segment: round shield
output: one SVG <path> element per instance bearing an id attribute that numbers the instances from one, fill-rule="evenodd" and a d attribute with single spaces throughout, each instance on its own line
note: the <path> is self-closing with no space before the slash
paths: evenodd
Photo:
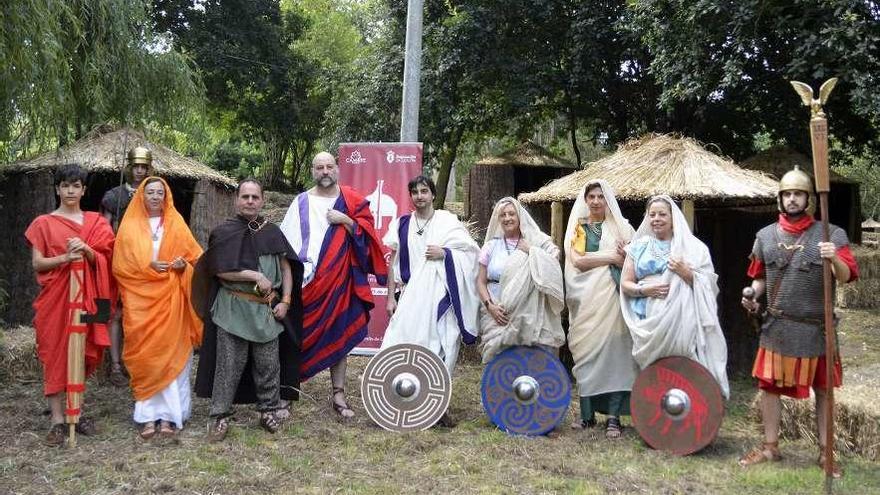
<path id="1" fill-rule="evenodd" d="M 552 431 L 566 416 L 571 397 L 571 385 L 566 369 L 556 356 L 544 349 L 533 347 L 516 346 L 505 350 L 488 363 L 483 373 L 481 386 L 482 404 L 488 416 L 497 427 L 511 434 L 532 435 L 541 435 Z"/>
<path id="2" fill-rule="evenodd" d="M 647 444 L 656 449 L 679 455 L 688 455 L 700 450 L 712 442 L 719 431 L 724 413 L 724 406 L 720 387 L 709 371 L 697 362 L 683 357 L 668 357 L 656 361 L 641 372 L 636 378 L 631 395 L 631 414 L 634 427 Z"/>
<path id="3" fill-rule="evenodd" d="M 372 357 L 365 369 L 361 389 L 365 409 L 372 420 L 384 429 L 392 431 L 407 431 L 424 430 L 434 425 L 446 412 L 451 396 L 451 377 L 445 365 L 439 357 L 429 350 L 418 345 L 400 344 L 383 350 Z"/>

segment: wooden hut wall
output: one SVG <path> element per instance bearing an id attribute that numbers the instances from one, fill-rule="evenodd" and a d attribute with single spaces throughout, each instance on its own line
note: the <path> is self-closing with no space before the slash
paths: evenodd
<path id="1" fill-rule="evenodd" d="M 190 218 L 190 227 L 197 241 L 206 248 L 210 231 L 226 218 L 232 216 L 235 210 L 235 194 L 231 188 L 204 180 L 195 183 Z"/>
<path id="2" fill-rule="evenodd" d="M 31 262 L 31 252 L 25 243 L 24 233 L 32 220 L 42 214 L 52 211 L 56 206 L 52 173 L 46 169 L 35 172 L 27 173 L 10 173 L 0 177 L 0 195 L 2 202 L 0 209 L 0 228 L 4 234 L 0 238 L 0 282 L 7 293 L 6 307 L 0 317 L 10 324 L 30 324 L 33 316 L 32 303 L 38 292 L 36 281 Z"/>
<path id="3" fill-rule="evenodd" d="M 512 195 L 514 190 L 514 171 L 512 166 L 506 165 L 474 165 L 470 170 L 468 176 L 468 206 L 466 212 L 466 216 L 477 225 L 478 229 L 482 232 L 487 228 L 494 204 L 499 199 L 505 196 Z"/>

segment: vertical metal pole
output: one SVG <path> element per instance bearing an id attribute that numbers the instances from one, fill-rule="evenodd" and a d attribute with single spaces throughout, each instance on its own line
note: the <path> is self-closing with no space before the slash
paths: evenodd
<path id="1" fill-rule="evenodd" d="M 408 0 L 403 86 L 400 139 L 401 142 L 418 142 L 420 87 L 422 40 L 423 0 Z"/>

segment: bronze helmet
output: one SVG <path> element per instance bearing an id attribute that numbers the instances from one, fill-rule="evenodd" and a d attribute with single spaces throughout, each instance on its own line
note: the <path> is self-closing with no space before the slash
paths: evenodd
<path id="1" fill-rule="evenodd" d="M 150 150 L 144 147 L 138 146 L 130 150 L 128 154 L 128 165 L 129 167 L 140 164 L 152 168 L 152 154 Z"/>
<path id="2" fill-rule="evenodd" d="M 777 198 L 777 204 L 780 212 L 785 212 L 782 200 L 782 192 L 789 190 L 797 190 L 806 192 L 808 196 L 808 201 L 806 210 L 809 215 L 813 215 L 815 211 L 815 195 L 813 191 L 813 183 L 810 176 L 795 165 L 794 169 L 785 173 L 779 182 Z"/>

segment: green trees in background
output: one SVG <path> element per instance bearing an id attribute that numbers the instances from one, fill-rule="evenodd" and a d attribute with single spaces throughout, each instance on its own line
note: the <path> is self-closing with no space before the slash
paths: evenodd
<path id="1" fill-rule="evenodd" d="M 14 159 L 34 147 L 60 145 L 81 137 L 94 126 L 108 121 L 127 122 L 172 121 L 188 110 L 198 106 L 203 89 L 195 69 L 186 57 L 169 47 L 165 39 L 154 34 L 151 15 L 146 3 L 128 0 L 18 0 L 4 3 L 0 16 L 0 136 L 3 158 Z"/>

